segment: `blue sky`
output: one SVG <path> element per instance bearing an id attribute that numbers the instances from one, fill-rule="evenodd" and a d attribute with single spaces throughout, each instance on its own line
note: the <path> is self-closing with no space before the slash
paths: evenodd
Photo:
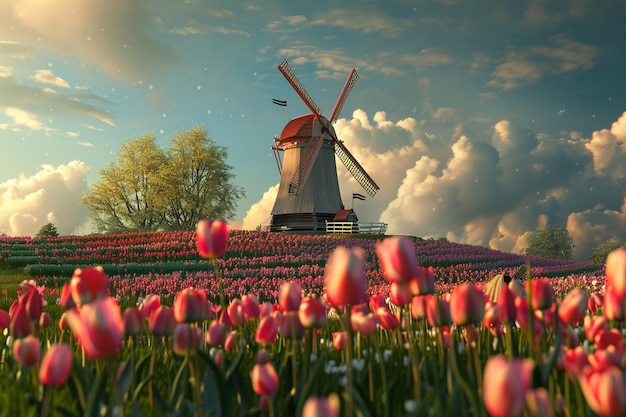
<path id="1" fill-rule="evenodd" d="M 80 197 L 98 178 L 98 171 L 114 160 L 122 142 L 131 137 L 153 132 L 164 147 L 174 133 L 202 124 L 217 143 L 227 147 L 236 182 L 246 192 L 232 226 L 248 228 L 267 223 L 279 179 L 270 146 L 285 124 L 285 109 L 271 104 L 271 98 L 287 99 L 289 118 L 309 112 L 276 68 L 285 57 L 325 115 L 329 114 L 351 66 L 361 75 L 334 128 L 343 141 L 382 189 L 374 198 L 354 203 L 360 220 L 389 222 L 389 232 L 436 237 L 512 251 L 522 250 L 528 232 L 546 224 L 566 224 L 576 243 L 576 257 L 587 258 L 591 248 L 613 236 L 626 239 L 626 95 L 623 41 L 626 37 L 626 3 L 620 0 L 522 1 L 435 0 L 425 1 L 318 1 L 314 2 L 162 0 L 3 0 L 0 9 L 0 231 L 12 235 L 32 235 L 50 220 L 65 234 L 91 232 L 86 209 L 78 204 Z M 350 194 L 361 190 L 342 167 L 338 170 L 344 205 L 351 206 Z"/>

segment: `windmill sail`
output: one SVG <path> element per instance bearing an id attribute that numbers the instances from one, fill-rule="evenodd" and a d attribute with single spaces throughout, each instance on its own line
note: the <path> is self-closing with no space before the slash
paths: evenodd
<path id="1" fill-rule="evenodd" d="M 373 197 L 379 189 L 379 187 L 343 144 L 343 143 L 335 139 L 335 152 L 338 157 L 361 186 L 367 191 L 369 195 Z"/>
<path id="2" fill-rule="evenodd" d="M 353 67 L 349 74 L 342 90 L 334 107 L 332 111 L 329 119 L 330 123 L 334 123 L 338 118 L 340 114 L 350 92 L 353 87 L 358 80 L 359 76 Z"/>
<path id="3" fill-rule="evenodd" d="M 321 109 L 317 105 L 306 91 L 299 81 L 286 59 L 281 62 L 281 63 L 278 67 L 279 70 L 298 94 L 310 110 L 314 114 L 319 117 L 322 113 Z"/>

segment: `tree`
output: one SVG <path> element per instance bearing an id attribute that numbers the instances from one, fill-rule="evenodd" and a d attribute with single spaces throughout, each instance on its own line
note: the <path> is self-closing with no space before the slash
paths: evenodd
<path id="1" fill-rule="evenodd" d="M 549 225 L 531 232 L 527 239 L 527 246 L 524 251 L 526 255 L 558 259 L 572 259 L 575 246 L 572 238 L 566 228 L 565 224 L 557 227 L 553 227 Z"/>
<path id="2" fill-rule="evenodd" d="M 49 223 L 45 225 L 41 227 L 41 228 L 36 235 L 38 237 L 55 237 L 60 236 L 56 227 L 53 223 Z"/>
<path id="3" fill-rule="evenodd" d="M 594 248 L 590 257 L 591 262 L 601 264 L 605 263 L 607 257 L 610 252 L 614 250 L 622 247 L 626 248 L 626 241 L 621 240 L 616 237 L 612 237 L 612 238 Z"/>
<path id="4" fill-rule="evenodd" d="M 233 184 L 232 167 L 226 163 L 227 151 L 209 138 L 207 131 L 199 126 L 187 131 L 180 132 L 173 138 L 171 148 L 164 149 L 159 146 L 154 135 L 148 134 L 138 138 L 132 138 L 122 145 L 117 162 L 100 171 L 100 181 L 94 185 L 92 190 L 83 196 L 82 203 L 87 205 L 99 231 L 110 232 L 171 230 L 192 230 L 199 219 L 230 219 L 234 216 L 237 200 L 244 195 L 243 190 Z"/>

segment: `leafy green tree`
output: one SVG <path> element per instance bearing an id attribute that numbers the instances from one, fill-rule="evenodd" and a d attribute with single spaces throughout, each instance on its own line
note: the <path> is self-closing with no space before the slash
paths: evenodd
<path id="1" fill-rule="evenodd" d="M 524 251 L 526 255 L 558 259 L 564 259 L 568 260 L 572 259 L 575 246 L 573 240 L 566 228 L 565 224 L 555 227 L 549 225 L 545 227 L 536 229 L 534 232 L 531 232 L 527 239 L 527 246 Z"/>
<path id="2" fill-rule="evenodd" d="M 592 262 L 601 264 L 605 263 L 607 257 L 610 252 L 614 250 L 622 247 L 626 248 L 626 241 L 621 240 L 616 237 L 612 237 L 612 238 L 594 248 L 592 252 L 590 260 Z"/>
<path id="3" fill-rule="evenodd" d="M 38 237 L 55 237 L 60 236 L 56 227 L 53 223 L 49 223 L 45 225 L 41 227 L 41 228 L 36 235 Z"/>
<path id="4" fill-rule="evenodd" d="M 234 176 L 231 172 L 232 168 L 226 163 L 227 151 L 208 138 L 207 130 L 198 127 L 179 133 L 173 138 L 171 147 L 164 149 L 159 146 L 154 135 L 146 134 L 139 138 L 132 138 L 122 145 L 117 162 L 100 171 L 100 181 L 93 185 L 92 190 L 83 196 L 82 203 L 89 207 L 90 213 L 99 231 L 108 232 L 171 230 L 190 230 L 194 228 L 198 220 L 205 218 L 218 219 L 230 219 L 234 216 L 237 200 L 244 195 L 243 191 L 232 183 Z"/>

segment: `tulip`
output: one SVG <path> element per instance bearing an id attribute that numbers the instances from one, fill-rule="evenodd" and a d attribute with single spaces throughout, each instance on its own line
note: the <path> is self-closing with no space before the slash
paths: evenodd
<path id="1" fill-rule="evenodd" d="M 596 342 L 596 339 L 600 337 L 602 333 L 608 330 L 608 323 L 607 319 L 603 316 L 585 316 L 583 323 L 583 326 L 586 338 L 591 342 Z"/>
<path id="2" fill-rule="evenodd" d="M 475 323 L 479 322 L 483 319 L 485 306 L 484 293 L 471 284 L 466 283 L 455 287 L 452 291 L 450 299 L 450 309 L 451 317 L 454 323 L 460 326 L 464 326 L 471 323 Z"/>
<path id="3" fill-rule="evenodd" d="M 246 319 L 242 303 L 239 298 L 234 298 L 230 303 L 227 308 L 228 315 L 233 326 L 240 327 L 244 325 L 246 321 Z"/>
<path id="4" fill-rule="evenodd" d="M 41 328 L 45 328 L 49 327 L 51 323 L 51 319 L 49 313 L 45 312 L 42 312 L 39 318 L 39 325 Z"/>
<path id="5" fill-rule="evenodd" d="M 16 306 L 10 314 L 10 325 L 9 325 L 11 336 L 15 338 L 19 338 L 24 337 L 30 334 L 30 324 L 28 316 L 25 307 L 21 304 L 17 302 Z"/>
<path id="6" fill-rule="evenodd" d="M 608 320 L 615 321 L 620 321 L 624 320 L 624 303 L 616 292 L 609 288 L 604 295 L 603 314 Z"/>
<path id="7" fill-rule="evenodd" d="M 414 296 L 419 295 L 425 295 L 434 294 L 435 287 L 434 286 L 434 270 L 432 266 L 430 266 L 425 268 L 421 267 L 418 268 L 416 277 L 413 278 L 409 283 L 411 291 Z"/>
<path id="8" fill-rule="evenodd" d="M 76 268 L 70 282 L 70 289 L 74 303 L 79 306 L 100 298 L 104 298 L 108 296 L 109 284 L 109 278 L 101 266 L 82 269 Z"/>
<path id="9" fill-rule="evenodd" d="M 588 295 L 582 288 L 574 288 L 565 298 L 561 303 L 559 307 L 558 314 L 560 319 L 567 324 L 574 326 L 583 322 L 587 305 Z"/>
<path id="10" fill-rule="evenodd" d="M 281 311 L 297 311 L 299 307 L 301 301 L 302 295 L 302 289 L 299 283 L 293 281 L 283 282 L 279 290 L 278 301 Z"/>
<path id="11" fill-rule="evenodd" d="M 399 307 L 403 307 L 411 301 L 412 297 L 412 293 L 410 287 L 408 283 L 398 282 L 392 282 L 390 285 L 390 298 L 392 303 Z"/>
<path id="12" fill-rule="evenodd" d="M 150 316 L 150 314 L 160 306 L 160 296 L 153 294 L 148 294 L 143 300 L 139 308 L 143 316 L 146 321 Z"/>
<path id="13" fill-rule="evenodd" d="M 626 411 L 626 387 L 624 383 L 622 372 L 619 368 L 612 366 L 602 371 L 595 371 L 588 367 L 584 368 L 579 378 L 579 384 L 586 400 L 590 408 L 601 417 L 623 416 Z"/>
<path id="14" fill-rule="evenodd" d="M 548 391 L 543 387 L 532 390 L 529 390 L 526 395 L 526 403 L 530 413 L 531 417 L 552 417 L 552 408 Z"/>
<path id="15" fill-rule="evenodd" d="M 129 307 L 123 312 L 122 319 L 122 324 L 123 334 L 125 338 L 132 336 L 140 335 L 144 327 L 144 321 L 143 316 L 139 309 L 135 307 Z"/>
<path id="16" fill-rule="evenodd" d="M 263 318 L 264 317 L 270 315 L 274 311 L 274 307 L 272 303 L 271 303 L 267 301 L 261 304 L 259 317 Z"/>
<path id="17" fill-rule="evenodd" d="M 27 290 L 19 297 L 18 302 L 24 305 L 25 310 L 30 321 L 31 320 L 39 320 L 42 310 L 43 305 L 41 296 L 35 287 L 31 287 Z"/>
<path id="18" fill-rule="evenodd" d="M 342 350 L 347 346 L 348 342 L 348 333 L 346 332 L 335 332 L 332 334 L 333 342 L 333 346 L 337 351 L 341 351 Z"/>
<path id="19" fill-rule="evenodd" d="M 607 287 L 618 295 L 620 299 L 625 300 L 626 298 L 626 248 L 618 248 L 609 253 L 606 260 L 606 269 L 605 273 L 607 282 Z"/>
<path id="20" fill-rule="evenodd" d="M 280 333 L 285 339 L 298 339 L 304 337 L 304 328 L 302 324 L 299 319 L 298 313 L 295 311 L 290 311 L 282 314 L 279 319 L 280 323 L 279 327 Z"/>
<path id="21" fill-rule="evenodd" d="M 197 351 L 201 346 L 202 340 L 202 330 L 198 327 L 193 327 L 187 323 L 180 323 L 175 327 L 173 338 L 173 349 L 174 353 L 180 356 L 195 355 Z"/>
<path id="22" fill-rule="evenodd" d="M 238 339 L 238 335 L 236 331 L 229 331 L 231 332 L 227 332 L 226 338 L 224 344 L 224 349 L 227 351 L 233 350 L 237 347 Z"/>
<path id="23" fill-rule="evenodd" d="M 529 359 L 507 359 L 502 355 L 497 355 L 489 358 L 485 366 L 484 373 L 484 383 L 483 394 L 485 406 L 491 417 L 520 417 L 524 414 L 526 399 L 526 394 L 529 388 L 534 362 Z"/>
<path id="24" fill-rule="evenodd" d="M 272 316 L 266 316 L 261 320 L 257 329 L 255 333 L 255 339 L 257 343 L 270 345 L 273 344 L 276 339 L 278 331 L 278 323 L 277 319 Z"/>
<path id="25" fill-rule="evenodd" d="M 278 375 L 272 363 L 270 362 L 263 363 L 256 363 L 250 373 L 253 389 L 256 394 L 262 396 L 270 396 L 277 390 L 279 383 Z"/>
<path id="26" fill-rule="evenodd" d="M 497 304 L 490 301 L 485 305 L 485 310 L 482 322 L 483 326 L 487 328 L 496 328 L 501 325 L 500 314 L 499 308 Z"/>
<path id="27" fill-rule="evenodd" d="M 176 321 L 172 309 L 166 306 L 161 305 L 150 314 L 148 321 L 148 329 L 150 333 L 156 336 L 168 336 L 173 334 L 176 325 Z"/>
<path id="28" fill-rule="evenodd" d="M 259 317 L 260 313 L 260 305 L 257 297 L 251 294 L 247 294 L 242 296 L 241 301 L 244 314 L 246 319 L 249 320 L 254 319 Z"/>
<path id="29" fill-rule="evenodd" d="M 302 325 L 306 328 L 314 327 L 315 328 L 321 328 L 327 323 L 327 313 L 325 305 L 321 299 L 310 297 L 305 297 L 301 302 L 298 311 L 298 316 Z"/>
<path id="30" fill-rule="evenodd" d="M 410 308 L 411 310 L 411 314 L 414 319 L 420 319 L 426 317 L 426 304 L 427 300 L 433 297 L 432 295 L 417 295 L 412 297 Z"/>
<path id="31" fill-rule="evenodd" d="M 504 285 L 496 302 L 497 302 L 498 310 L 500 315 L 499 318 L 500 322 L 504 324 L 509 323 L 515 322 L 517 318 L 517 310 L 515 304 L 516 296 L 511 289 L 509 285 Z"/>
<path id="32" fill-rule="evenodd" d="M 376 243 L 376 251 L 383 276 L 392 283 L 407 283 L 412 279 L 417 276 L 419 268 L 415 248 L 412 242 L 408 237 L 401 236 L 383 239 L 385 240 Z"/>
<path id="33" fill-rule="evenodd" d="M 603 294 L 600 294 L 596 292 L 593 292 L 589 298 L 587 303 L 587 307 L 590 311 L 593 314 L 597 313 L 598 309 L 602 306 L 604 302 L 603 299 L 604 298 Z"/>
<path id="34" fill-rule="evenodd" d="M 212 321 L 210 325 L 208 330 L 205 335 L 205 339 L 206 343 L 212 346 L 219 346 L 224 344 L 226 339 L 226 326 L 218 321 Z"/>
<path id="35" fill-rule="evenodd" d="M 367 301 L 364 253 L 361 249 L 349 249 L 340 246 L 336 248 L 329 258 L 325 268 L 325 282 L 326 296 L 328 301 L 331 305 L 336 307 L 340 306 L 357 305 Z"/>
<path id="36" fill-rule="evenodd" d="M 385 294 L 380 293 L 380 294 L 370 296 L 369 301 L 370 308 L 372 311 L 376 311 L 379 307 L 388 307 L 386 300 Z"/>
<path id="37" fill-rule="evenodd" d="M 115 299 L 111 297 L 101 299 L 97 299 L 91 303 L 82 305 L 79 310 L 72 310 L 66 311 L 66 319 L 69 326 L 77 338 L 79 343 L 84 348 L 86 356 L 93 358 L 109 357 L 118 354 L 121 349 L 122 343 L 122 333 L 123 323 L 120 308 Z"/>
<path id="38" fill-rule="evenodd" d="M 178 323 L 190 323 L 200 321 L 207 317 L 206 302 L 207 302 L 205 292 L 197 290 L 193 288 L 187 288 L 178 292 L 174 300 L 173 309 L 174 317 Z"/>
<path id="39" fill-rule="evenodd" d="M 73 353 L 71 348 L 66 344 L 53 344 L 47 350 L 43 358 L 39 372 L 39 381 L 45 386 L 59 386 L 65 384 L 69 377 L 72 368 L 73 360 Z"/>
<path id="40" fill-rule="evenodd" d="M 24 367 L 30 367 L 36 364 L 39 360 L 41 356 L 41 347 L 39 339 L 31 335 L 25 336 L 27 337 L 16 339 L 13 343 L 13 355 L 19 364 Z"/>
<path id="41" fill-rule="evenodd" d="M 399 321 L 396 315 L 393 314 L 388 307 L 380 307 L 374 311 L 380 324 L 383 329 L 392 331 L 396 329 L 399 325 Z"/>
<path id="42" fill-rule="evenodd" d="M 60 298 L 60 304 L 64 310 L 67 310 L 72 309 L 76 307 L 76 304 L 73 299 L 71 291 L 71 284 L 68 282 L 63 285 Z"/>
<path id="43" fill-rule="evenodd" d="M 426 303 L 426 311 L 427 319 L 429 323 L 432 327 L 437 327 L 450 325 L 452 322 L 450 310 L 450 306 L 449 302 L 442 298 L 436 297 L 429 297 Z"/>
<path id="44" fill-rule="evenodd" d="M 472 323 L 468 323 L 470 324 L 464 326 L 463 329 L 463 335 L 466 341 L 466 343 L 471 344 L 472 342 L 477 343 L 479 339 L 479 334 L 478 330 L 474 324 Z"/>
<path id="45" fill-rule="evenodd" d="M 596 345 L 596 349 L 603 350 L 607 349 L 611 347 L 617 351 L 620 357 L 624 350 L 624 343 L 621 332 L 618 328 L 613 328 L 599 334 L 597 338 L 595 338 Z"/>
<path id="46" fill-rule="evenodd" d="M 217 220 L 213 221 L 209 220 L 201 220 L 197 223 L 196 232 L 196 243 L 199 254 L 202 258 L 209 259 L 214 259 L 222 257 L 225 253 L 228 235 L 228 228 L 226 222 L 222 220 Z"/>
<path id="47" fill-rule="evenodd" d="M 533 310 L 542 310 L 547 309 L 551 307 L 554 301 L 554 290 L 548 278 L 540 278 L 538 279 L 534 279 L 527 282 L 527 286 L 530 285 L 532 286 L 532 296 L 531 305 Z"/>
<path id="48" fill-rule="evenodd" d="M 340 411 L 340 401 L 339 397 L 336 393 L 332 393 L 326 398 L 312 396 L 308 398 L 304 405 L 302 412 L 302 417 L 339 417 Z"/>
<path id="49" fill-rule="evenodd" d="M 365 313 L 361 311 L 357 311 L 359 312 L 354 312 L 350 315 L 352 330 L 360 333 L 365 336 L 371 336 L 376 330 L 377 320 L 375 315 L 371 312 Z"/>

